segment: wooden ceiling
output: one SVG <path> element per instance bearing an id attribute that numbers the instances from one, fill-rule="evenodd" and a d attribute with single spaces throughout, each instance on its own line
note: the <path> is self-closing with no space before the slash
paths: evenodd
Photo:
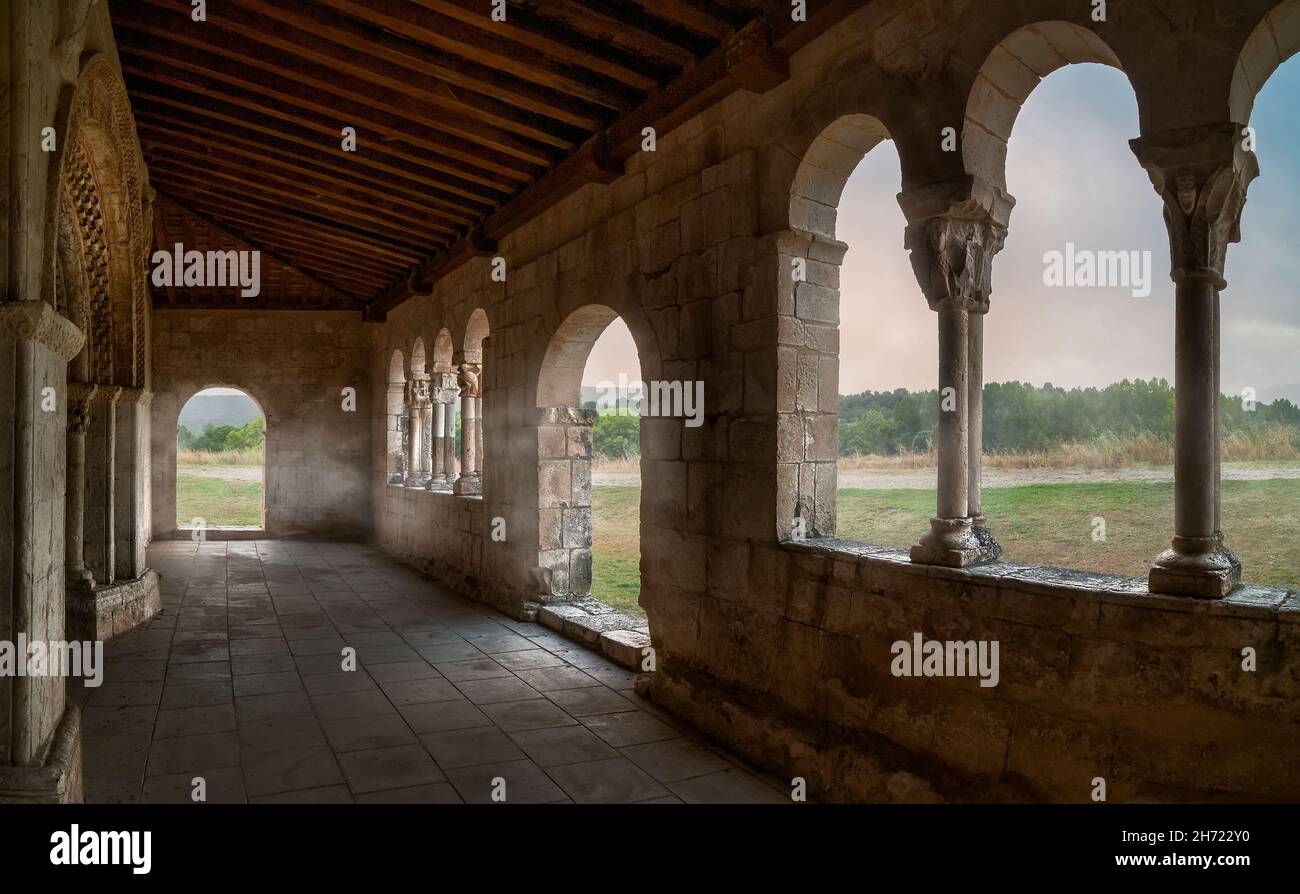
<path id="1" fill-rule="evenodd" d="M 735 88 L 767 90 L 788 76 L 786 57 L 860 2 L 809 0 L 808 22 L 793 23 L 788 0 L 508 0 L 505 22 L 492 20 L 493 0 L 208 0 L 205 22 L 192 21 L 190 0 L 113 0 L 110 5 L 116 40 L 152 183 L 164 198 L 155 236 L 160 247 L 229 248 L 231 239 L 273 257 L 263 269 L 297 268 L 296 278 L 283 271 L 253 299 L 228 291 L 154 288 L 157 306 L 358 308 L 375 318 L 469 257 L 494 250 L 494 241 L 584 182 L 612 180 L 638 146 L 642 127 L 670 128 Z M 345 127 L 356 128 L 356 152 L 342 149 Z"/>

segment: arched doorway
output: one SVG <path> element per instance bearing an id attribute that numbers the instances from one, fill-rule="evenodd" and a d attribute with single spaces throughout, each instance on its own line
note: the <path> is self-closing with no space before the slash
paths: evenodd
<path id="1" fill-rule="evenodd" d="M 177 425 L 176 476 L 176 525 L 201 540 L 212 529 L 224 531 L 260 531 L 265 526 L 265 444 L 266 418 L 260 404 L 244 391 L 225 387 L 210 387 L 195 393 L 182 408 Z"/>
<path id="2" fill-rule="evenodd" d="M 538 384 L 539 430 L 539 525 L 541 566 L 550 572 L 550 593 L 558 599 L 593 597 L 633 617 L 644 617 L 640 597 L 641 418 L 639 413 L 641 366 L 638 350 L 626 325 L 610 307 L 592 304 L 575 310 L 558 328 L 547 349 Z"/>

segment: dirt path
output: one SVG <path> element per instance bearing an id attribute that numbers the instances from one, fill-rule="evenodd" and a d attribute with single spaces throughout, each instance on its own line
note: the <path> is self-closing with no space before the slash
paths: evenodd
<path id="1" fill-rule="evenodd" d="M 986 489 L 1039 484 L 1146 481 L 1160 482 L 1173 480 L 1173 467 L 1107 470 L 1094 470 L 1074 468 L 1058 469 L 983 469 L 982 484 Z M 839 488 L 893 489 L 936 489 L 936 472 L 932 470 L 853 471 L 839 472 L 838 483 Z M 1300 465 L 1237 465 L 1225 464 L 1222 469 L 1223 480 L 1260 480 L 1276 478 L 1300 478 Z M 640 476 L 635 473 L 610 473 L 594 472 L 593 485 L 638 485 Z"/>
<path id="2" fill-rule="evenodd" d="M 178 466 L 177 471 L 178 477 L 196 477 L 217 478 L 233 482 L 251 482 L 256 483 L 262 481 L 262 468 L 258 466 L 244 466 L 198 465 L 196 466 Z"/>

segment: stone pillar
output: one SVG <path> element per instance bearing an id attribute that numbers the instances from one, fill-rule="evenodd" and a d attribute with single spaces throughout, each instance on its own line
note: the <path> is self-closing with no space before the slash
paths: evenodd
<path id="1" fill-rule="evenodd" d="M 430 459 L 432 472 L 428 485 L 429 490 L 439 490 L 449 488 L 455 480 L 454 467 L 454 404 L 458 390 L 456 373 L 436 368 L 431 387 L 431 421 L 432 429 Z"/>
<path id="2" fill-rule="evenodd" d="M 1131 141 L 1132 148 L 1164 202 L 1164 215 L 1171 245 L 1171 275 L 1175 285 L 1175 453 L 1174 532 L 1171 546 L 1158 557 L 1149 575 L 1149 590 L 1158 593 L 1220 599 L 1240 583 L 1241 563 L 1225 545 L 1221 528 L 1220 491 L 1219 294 L 1226 286 L 1224 271 L 1228 244 L 1240 241 L 1239 223 L 1249 184 L 1259 174 L 1256 155 L 1242 146 L 1244 126 L 1228 123 L 1160 133 Z"/>
<path id="3" fill-rule="evenodd" d="M 64 641 L 66 612 L 64 519 L 66 496 L 63 475 L 67 465 L 68 421 L 67 364 L 80 351 L 85 338 L 75 325 L 40 300 L 0 301 L 0 608 L 0 642 Z M 60 675 L 30 676 L 0 675 L 0 804 L 74 802 L 82 800 L 80 711 L 66 699 L 66 678 Z M 0 265 L 6 261 L 0 248 Z"/>
<path id="4" fill-rule="evenodd" d="M 86 445 L 85 488 L 86 499 L 83 518 L 85 561 L 99 586 L 110 584 L 116 579 L 115 530 L 116 428 L 117 402 L 123 390 L 120 386 L 98 385 L 91 403 Z"/>
<path id="5" fill-rule="evenodd" d="M 404 479 L 404 461 L 399 460 L 403 454 L 402 418 L 405 412 L 405 398 L 406 388 L 403 383 L 390 383 L 387 391 L 385 408 L 387 423 L 386 435 L 387 465 L 388 484 L 402 484 Z"/>
<path id="6" fill-rule="evenodd" d="M 430 380 L 428 374 L 414 373 L 409 383 L 408 403 L 410 423 L 408 450 L 409 456 L 408 467 L 404 482 L 407 486 L 423 488 L 429 483 L 429 464 L 426 449 L 426 432 L 429 420 L 430 398 L 429 388 Z"/>
<path id="7" fill-rule="evenodd" d="M 144 479 L 148 466 L 146 430 L 152 397 L 152 392 L 137 388 L 123 388 L 116 404 L 114 439 L 115 448 L 114 471 L 114 556 L 116 580 L 135 580 L 144 574 L 146 539 L 144 496 Z"/>
<path id="8" fill-rule="evenodd" d="M 453 392 L 449 401 L 444 405 L 445 419 L 445 436 L 443 444 L 444 458 L 444 465 L 447 486 L 452 486 L 457 479 L 455 431 L 456 417 L 456 397 L 459 391 L 456 374 L 452 373 L 452 386 Z"/>
<path id="9" fill-rule="evenodd" d="M 462 425 L 461 444 L 461 470 L 453 491 L 458 494 L 475 495 L 482 493 L 479 451 L 480 437 L 479 428 L 480 424 L 479 413 L 481 393 L 481 368 L 479 364 L 466 362 L 461 365 L 460 384 Z"/>
<path id="10" fill-rule="evenodd" d="M 939 336 L 939 416 L 936 441 L 938 457 L 937 510 L 929 531 L 910 551 L 913 562 L 960 567 L 994 561 L 1002 554 L 981 512 L 979 476 L 982 445 L 982 375 L 983 317 L 990 305 L 992 260 L 1004 243 L 1012 199 L 1001 190 L 968 177 L 903 193 L 898 198 L 908 220 L 905 241 L 915 273 L 930 307 L 937 312 Z"/>
<path id="11" fill-rule="evenodd" d="M 86 440 L 92 401 L 96 388 L 92 384 L 71 381 L 68 385 L 67 408 L 67 445 L 65 523 L 65 581 L 69 588 L 91 590 L 94 586 L 94 577 L 85 564 L 83 527 L 85 507 Z"/>

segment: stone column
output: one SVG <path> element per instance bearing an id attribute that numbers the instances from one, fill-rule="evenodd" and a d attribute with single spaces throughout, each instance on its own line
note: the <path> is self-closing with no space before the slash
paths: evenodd
<path id="1" fill-rule="evenodd" d="M 403 455 L 402 430 L 402 417 L 405 411 L 405 402 L 406 386 L 402 383 L 390 383 L 387 390 L 386 409 L 387 429 L 386 433 L 387 465 L 388 484 L 401 484 L 404 479 L 404 470 L 398 466 L 404 465 L 404 462 L 395 462 L 394 458 Z"/>
<path id="2" fill-rule="evenodd" d="M 987 529 L 987 520 L 982 511 L 982 410 L 983 388 L 983 324 L 988 305 L 977 305 L 974 311 L 969 314 L 967 359 L 968 363 L 967 389 L 968 413 L 968 455 L 967 510 L 974 530 Z"/>
<path id="3" fill-rule="evenodd" d="M 117 403 L 122 391 L 121 386 L 99 385 L 96 389 L 90 407 L 89 425 L 86 440 L 85 488 L 86 498 L 83 519 L 85 560 L 99 587 L 110 584 L 116 579 L 115 540 L 115 460 Z"/>
<path id="4" fill-rule="evenodd" d="M 71 589 L 92 590 L 95 584 L 93 575 L 86 566 L 84 552 L 85 478 L 86 468 L 86 440 L 92 401 L 97 387 L 92 384 L 71 381 L 68 385 L 67 408 L 67 452 L 66 475 L 65 542 L 66 585 Z"/>
<path id="5" fill-rule="evenodd" d="M 454 404 L 458 390 L 456 373 L 443 369 L 435 369 L 431 390 L 431 420 L 432 426 L 431 459 L 431 475 L 428 485 L 429 490 L 438 490 L 450 487 L 455 479 L 453 462 L 454 442 Z"/>
<path id="6" fill-rule="evenodd" d="M 967 177 L 900 194 L 899 199 L 909 223 L 904 237 L 915 273 L 930 307 L 937 312 L 939 336 L 939 416 L 936 441 L 938 457 L 937 511 L 927 534 L 911 549 L 912 562 L 960 567 L 994 561 L 1002 554 L 981 512 L 979 476 L 982 445 L 982 375 L 983 315 L 989 310 L 992 260 L 1004 243 L 1012 199 L 1000 190 Z"/>
<path id="7" fill-rule="evenodd" d="M 407 486 L 423 488 L 428 484 L 428 468 L 425 439 L 425 432 L 428 421 L 430 400 L 429 391 L 430 378 L 426 374 L 414 373 L 409 383 L 408 405 L 410 422 L 408 449 L 408 467 L 404 482 Z"/>
<path id="8" fill-rule="evenodd" d="M 123 388 L 116 404 L 115 421 L 114 498 L 115 580 L 135 580 L 145 572 L 144 477 L 148 466 L 146 428 L 153 393 L 139 388 Z"/>
<path id="9" fill-rule="evenodd" d="M 461 471 L 454 487 L 454 493 L 470 495 L 481 494 L 481 477 L 479 463 L 478 446 L 480 442 L 478 408 L 481 395 L 481 368 L 479 364 L 466 362 L 461 365 L 460 386 L 462 423 L 461 446 Z"/>
<path id="10" fill-rule="evenodd" d="M 452 486 L 457 478 L 455 433 L 456 415 L 456 397 L 459 391 L 457 374 L 453 373 L 451 375 L 453 381 L 451 399 L 444 405 L 445 419 L 445 436 L 443 444 L 444 458 L 444 465 L 447 486 Z"/>
<path id="11" fill-rule="evenodd" d="M 1175 285 L 1175 448 L 1174 535 L 1170 548 L 1158 557 L 1149 575 L 1150 592 L 1220 599 L 1241 582 L 1241 564 L 1224 544 L 1220 512 L 1219 294 L 1226 286 L 1224 271 L 1228 244 L 1240 241 L 1239 223 L 1249 184 L 1259 172 L 1255 154 L 1243 147 L 1243 126 L 1229 123 L 1160 133 L 1131 141 L 1131 146 L 1165 204 L 1164 215 L 1171 245 L 1171 275 Z"/>

